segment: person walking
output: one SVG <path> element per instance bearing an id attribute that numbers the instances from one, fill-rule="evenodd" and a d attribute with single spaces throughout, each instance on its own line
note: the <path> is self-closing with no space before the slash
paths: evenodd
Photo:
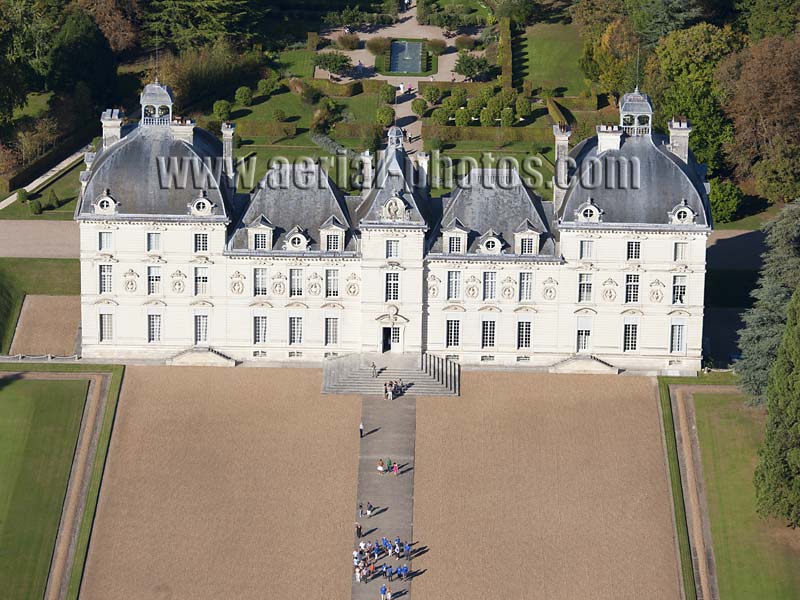
<path id="1" fill-rule="evenodd" d="M 379 475 L 383 475 L 386 469 L 383 459 L 379 459 L 377 463 L 377 470 Z"/>
<path id="2" fill-rule="evenodd" d="M 360 569 L 357 565 L 354 570 L 354 574 L 356 582 L 356 583 L 360 583 L 361 579 L 361 571 Z"/>
<path id="3" fill-rule="evenodd" d="M 367 503 L 366 512 L 367 518 L 371 518 L 374 507 L 370 502 Z"/>
<path id="4" fill-rule="evenodd" d="M 386 596 L 387 588 L 385 584 L 381 586 L 380 591 L 381 596 L 381 600 L 386 600 Z"/>
<path id="5" fill-rule="evenodd" d="M 372 373 L 372 377 L 375 378 L 377 378 L 377 369 L 376 365 L 373 360 L 373 362 L 371 364 Z"/>
<path id="6" fill-rule="evenodd" d="M 399 474 L 399 469 L 398 464 L 399 463 L 395 462 L 392 468 L 395 475 L 396 476 L 400 475 Z"/>
<path id="7" fill-rule="evenodd" d="M 387 586 L 386 600 L 391 600 L 392 596 L 392 593 L 390 585 L 388 588 Z"/>
<path id="8" fill-rule="evenodd" d="M 359 519 L 363 518 L 363 503 L 359 503 L 358 508 L 358 513 Z"/>
<path id="9" fill-rule="evenodd" d="M 355 522 L 355 531 L 357 539 L 360 539 L 362 536 L 362 526 L 359 522 Z"/>
<path id="10" fill-rule="evenodd" d="M 361 440 L 364 436 L 364 426 L 363 421 L 361 421 L 359 427 L 359 437 Z"/>

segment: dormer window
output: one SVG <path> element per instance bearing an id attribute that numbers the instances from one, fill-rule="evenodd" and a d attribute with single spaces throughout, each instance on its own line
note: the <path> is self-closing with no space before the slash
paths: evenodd
<path id="1" fill-rule="evenodd" d="M 336 252 L 340 250 L 340 236 L 337 234 L 326 234 L 326 251 L 331 252 Z"/>
<path id="2" fill-rule="evenodd" d="M 531 255 L 535 254 L 534 238 L 527 237 L 520 240 L 520 254 L 525 255 Z"/>
<path id="3" fill-rule="evenodd" d="M 693 224 L 695 221 L 696 214 L 688 205 L 688 201 L 684 198 L 681 203 L 675 207 L 673 209 L 670 214 L 670 219 L 673 224 Z"/>
<path id="4" fill-rule="evenodd" d="M 287 234 L 285 246 L 285 250 L 296 251 L 305 251 L 309 242 L 308 238 L 302 233 L 298 227 L 295 227 Z"/>
<path id="5" fill-rule="evenodd" d="M 452 254 L 458 254 L 462 253 L 462 241 L 460 236 L 454 236 L 449 236 L 448 241 L 448 252 Z"/>
<path id="6" fill-rule="evenodd" d="M 589 199 L 589 201 L 580 206 L 575 212 L 577 220 L 585 222 L 600 222 L 603 211 L 594 203 L 593 199 Z"/>
<path id="7" fill-rule="evenodd" d="M 303 237 L 299 235 L 295 235 L 290 238 L 290 245 L 294 248 L 300 248 L 303 244 Z"/>
<path id="8" fill-rule="evenodd" d="M 207 196 L 207 192 L 204 190 L 199 198 L 195 199 L 191 205 L 191 213 L 195 216 L 207 216 L 211 215 L 213 205 Z"/>
<path id="9" fill-rule="evenodd" d="M 95 204 L 95 213 L 102 214 L 114 214 L 116 211 L 117 203 L 110 194 L 110 189 L 106 189 L 103 196 L 98 199 Z"/>
<path id="10" fill-rule="evenodd" d="M 483 250 L 487 253 L 496 254 L 500 252 L 502 246 L 500 241 L 496 238 L 488 238 L 483 245 Z"/>
<path id="11" fill-rule="evenodd" d="M 268 249 L 268 233 L 255 233 L 253 237 L 253 248 L 256 250 L 263 251 Z"/>

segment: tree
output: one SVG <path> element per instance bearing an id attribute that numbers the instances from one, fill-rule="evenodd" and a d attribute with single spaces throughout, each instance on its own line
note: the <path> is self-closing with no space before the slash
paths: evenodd
<path id="1" fill-rule="evenodd" d="M 139 30 L 138 23 L 141 17 L 141 12 L 138 0 L 74 0 L 74 4 L 78 6 L 93 18 L 105 36 L 114 52 L 118 53 L 136 47 L 139 42 Z"/>
<path id="2" fill-rule="evenodd" d="M 759 449 L 759 461 L 754 474 L 757 510 L 762 517 L 772 516 L 785 520 L 792 529 L 800 526 L 800 290 L 795 290 L 787 309 L 787 321 L 775 361 L 770 370 L 767 392 L 767 419 L 764 439 Z"/>
<path id="3" fill-rule="evenodd" d="M 29 200 L 29 192 L 24 188 L 20 188 L 17 192 L 17 201 L 21 204 L 26 204 Z"/>
<path id="4" fill-rule="evenodd" d="M 529 118 L 532 113 L 531 101 L 521 95 L 516 99 L 515 108 L 516 113 L 520 118 L 525 119 Z"/>
<path id="5" fill-rule="evenodd" d="M 273 119 L 277 122 L 283 122 L 286 120 L 287 116 L 284 110 L 280 109 L 281 108 L 276 108 L 273 112 Z"/>
<path id="6" fill-rule="evenodd" d="M 433 86 L 428 86 L 423 89 L 422 95 L 430 104 L 434 105 L 438 104 L 442 97 L 442 92 L 440 88 Z"/>
<path id="7" fill-rule="evenodd" d="M 480 120 L 481 126 L 486 127 L 491 127 L 496 125 L 495 121 L 497 117 L 497 113 L 489 108 L 483 108 L 480 113 Z"/>
<path id="8" fill-rule="evenodd" d="M 683 29 L 701 17 L 702 12 L 695 0 L 625 0 L 626 11 L 630 18 L 634 28 L 644 44 L 649 46 L 655 44 L 662 37 L 675 30 Z"/>
<path id="9" fill-rule="evenodd" d="M 463 87 L 454 87 L 450 93 L 450 97 L 455 99 L 459 107 L 464 105 L 467 99 L 467 90 Z"/>
<path id="10" fill-rule="evenodd" d="M 722 181 L 716 177 L 710 180 L 710 189 L 709 198 L 714 222 L 718 224 L 730 222 L 734 220 L 740 209 L 744 199 L 742 191 L 733 183 L 726 181 Z"/>
<path id="11" fill-rule="evenodd" d="M 270 95 L 277 87 L 279 79 L 277 73 L 273 71 L 270 71 L 265 78 L 258 81 L 257 88 L 258 94 L 265 97 Z"/>
<path id="12" fill-rule="evenodd" d="M 367 50 L 374 56 L 384 55 L 390 52 L 391 44 L 391 39 L 384 37 L 376 37 L 367 40 L 366 45 Z"/>
<path id="13" fill-rule="evenodd" d="M 443 108 L 445 108 L 448 112 L 453 113 L 458 109 L 459 109 L 462 104 L 458 97 L 455 97 L 451 95 L 444 99 L 442 103 Z"/>
<path id="14" fill-rule="evenodd" d="M 242 106 L 250 106 L 253 101 L 253 95 L 252 90 L 246 86 L 242 86 L 236 89 L 235 95 L 235 99 L 236 103 Z"/>
<path id="15" fill-rule="evenodd" d="M 343 75 L 352 69 L 352 61 L 350 57 L 339 52 L 325 52 L 314 55 L 314 65 L 333 74 Z"/>
<path id="16" fill-rule="evenodd" d="M 367 14 L 362 11 L 356 6 L 348 6 L 341 11 L 328 12 L 323 19 L 326 24 L 333 27 L 340 27 L 352 29 L 359 29 L 367 20 Z"/>
<path id="17" fill-rule="evenodd" d="M 447 109 L 443 108 L 438 108 L 431 112 L 431 118 L 433 122 L 437 125 L 443 126 L 448 125 L 451 114 Z"/>
<path id="18" fill-rule="evenodd" d="M 471 121 L 471 117 L 469 111 L 465 109 L 460 109 L 455 112 L 455 122 L 456 126 L 460 127 L 464 127 L 469 126 Z"/>
<path id="19" fill-rule="evenodd" d="M 257 0 L 150 0 L 144 6 L 144 26 L 149 45 L 154 47 L 165 46 L 178 50 L 182 50 L 242 36 L 259 24 L 263 10 Z"/>
<path id="20" fill-rule="evenodd" d="M 213 113 L 216 117 L 222 121 L 226 121 L 230 119 L 231 113 L 231 103 L 225 99 L 214 102 L 213 107 Z"/>
<path id="21" fill-rule="evenodd" d="M 420 117 L 423 117 L 427 111 L 427 101 L 423 98 L 415 98 L 412 102 L 411 107 L 413 113 Z"/>
<path id="22" fill-rule="evenodd" d="M 394 122 L 395 116 L 395 112 L 389 105 L 385 105 L 379 107 L 376 112 L 376 122 L 380 125 L 384 127 L 388 127 Z"/>
<path id="23" fill-rule="evenodd" d="M 447 47 L 445 40 L 441 39 L 433 39 L 426 42 L 426 47 L 429 52 L 434 55 L 438 56 L 444 53 Z"/>
<path id="24" fill-rule="evenodd" d="M 536 15 L 537 11 L 537 2 L 530 0 L 500 0 L 497 4 L 494 13 L 497 18 L 509 17 L 520 24 L 526 24 L 532 21 Z"/>
<path id="25" fill-rule="evenodd" d="M 500 117 L 501 121 L 501 125 L 504 127 L 512 127 L 514 123 L 514 112 L 513 108 L 507 107 L 502 109 Z"/>
<path id="26" fill-rule="evenodd" d="M 473 49 L 475 45 L 475 39 L 468 35 L 459 35 L 455 40 L 455 46 L 458 51 L 469 51 Z"/>
<path id="27" fill-rule="evenodd" d="M 465 52 L 460 52 L 454 68 L 454 72 L 461 75 L 470 80 L 478 79 L 487 74 L 491 67 L 487 59 L 484 57 L 475 56 Z"/>
<path id="28" fill-rule="evenodd" d="M 590 44 L 599 39 L 602 34 L 610 24 L 624 14 L 625 0 L 578 0 L 569 9 L 572 20 L 579 28 L 582 38 Z"/>
<path id="29" fill-rule="evenodd" d="M 756 41 L 768 37 L 779 36 L 786 37 L 790 36 L 795 32 L 800 24 L 800 0 L 750 0 L 746 2 L 741 1 L 746 28 L 752 39 Z"/>
<path id="30" fill-rule="evenodd" d="M 389 104 L 394 103 L 396 99 L 397 90 L 394 85 L 388 84 L 384 84 L 379 90 L 379 99 L 383 102 Z"/>
<path id="31" fill-rule="evenodd" d="M 66 19 L 61 29 L 56 34 L 48 57 L 49 67 L 47 73 L 47 81 L 50 88 L 57 93 L 66 94 L 72 92 L 79 82 L 84 82 L 91 91 L 92 99 L 96 106 L 102 106 L 112 97 L 116 88 L 116 60 L 110 45 L 92 18 L 81 10 L 75 9 Z"/>
<path id="32" fill-rule="evenodd" d="M 768 222 L 764 228 L 766 236 L 766 249 L 757 287 L 752 293 L 754 304 L 743 316 L 744 328 L 739 331 L 739 345 L 742 356 L 736 366 L 743 388 L 760 404 L 767 389 L 769 367 L 774 363 L 786 320 L 786 307 L 794 290 L 800 287 L 800 204 L 790 204 L 785 207 L 773 221 Z"/>
<path id="33" fill-rule="evenodd" d="M 602 90 L 618 99 L 626 91 L 633 89 L 636 79 L 635 62 L 639 46 L 639 40 L 629 21 L 624 19 L 617 19 L 608 26 L 601 37 L 599 43 L 594 52 L 594 59 L 597 64 L 599 75 L 598 81 Z"/>

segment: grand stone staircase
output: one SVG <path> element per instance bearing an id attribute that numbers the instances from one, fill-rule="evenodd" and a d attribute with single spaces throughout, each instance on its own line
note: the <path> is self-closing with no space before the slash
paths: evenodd
<path id="1" fill-rule="evenodd" d="M 406 395 L 423 396 L 448 396 L 460 394 L 460 367 L 457 362 L 426 353 L 419 355 L 393 355 L 388 354 L 352 354 L 326 359 L 324 364 L 323 385 L 323 393 L 332 394 L 375 395 L 383 395 L 383 385 L 388 381 L 402 381 Z M 377 368 L 377 377 L 373 377 L 372 365 L 373 361 Z"/>

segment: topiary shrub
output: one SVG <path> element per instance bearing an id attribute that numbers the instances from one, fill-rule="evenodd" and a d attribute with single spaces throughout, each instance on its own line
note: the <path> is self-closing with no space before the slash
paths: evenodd
<path id="1" fill-rule="evenodd" d="M 501 120 L 501 125 L 504 127 L 512 127 L 514 123 L 514 110 L 509 107 L 505 107 L 501 112 L 500 118 Z"/>
<path id="2" fill-rule="evenodd" d="M 483 108 L 480 113 L 480 122 L 482 126 L 486 127 L 490 127 L 495 125 L 495 121 L 497 113 L 489 108 Z"/>
<path id="3" fill-rule="evenodd" d="M 396 94 L 397 90 L 394 86 L 389 84 L 385 84 L 380 88 L 379 93 L 379 97 L 381 101 L 385 103 L 390 104 L 395 102 Z"/>
<path id="4" fill-rule="evenodd" d="M 360 38 L 355 34 L 342 34 L 337 39 L 337 44 L 341 49 L 348 50 L 355 50 L 359 48 L 360 44 Z"/>
<path id="5" fill-rule="evenodd" d="M 27 203 L 29 199 L 29 195 L 28 191 L 24 188 L 20 188 L 17 192 L 17 200 L 22 204 L 23 204 Z"/>
<path id="6" fill-rule="evenodd" d="M 432 138 L 428 141 L 428 145 L 431 151 L 441 151 L 443 147 L 443 141 L 439 138 Z"/>
<path id="7" fill-rule="evenodd" d="M 475 40 L 473 37 L 466 35 L 461 35 L 456 38 L 454 43 L 457 50 L 460 51 L 467 51 L 472 50 L 475 46 Z"/>
<path id="8" fill-rule="evenodd" d="M 458 98 L 451 95 L 444 99 L 442 106 L 450 112 L 454 112 L 461 107 L 461 103 Z"/>
<path id="9" fill-rule="evenodd" d="M 435 124 L 440 125 L 446 125 L 449 123 L 450 113 L 447 109 L 443 108 L 437 108 L 431 113 L 431 118 Z"/>
<path id="10" fill-rule="evenodd" d="M 273 119 L 278 122 L 282 122 L 286 120 L 287 116 L 284 110 L 280 109 L 281 108 L 276 108 L 273 112 Z"/>
<path id="11" fill-rule="evenodd" d="M 744 200 L 744 195 L 740 189 L 734 184 L 730 182 L 721 180 L 717 178 L 710 179 L 710 188 L 709 199 L 713 218 L 716 223 L 726 223 L 734 220 L 741 209 L 742 204 Z"/>
<path id="12" fill-rule="evenodd" d="M 517 98 L 515 105 L 516 114 L 521 118 L 525 119 L 530 117 L 532 113 L 531 102 L 526 98 L 521 96 Z"/>
<path id="13" fill-rule="evenodd" d="M 40 215 L 43 210 L 41 202 L 37 199 L 29 202 L 29 209 L 32 215 Z"/>
<path id="14" fill-rule="evenodd" d="M 257 91 L 260 96 L 269 96 L 277 87 L 279 79 L 278 74 L 271 70 L 270 73 L 263 79 L 259 80 L 257 87 Z"/>
<path id="15" fill-rule="evenodd" d="M 450 93 L 450 97 L 458 100 L 459 106 L 463 106 L 467 99 L 467 92 L 466 88 L 462 87 L 454 87 Z"/>
<path id="16" fill-rule="evenodd" d="M 432 54 L 436 56 L 442 55 L 445 51 L 447 47 L 445 40 L 441 39 L 435 39 L 429 40 L 426 44 L 427 50 Z"/>
<path id="17" fill-rule="evenodd" d="M 423 98 L 417 98 L 412 101 L 411 108 L 412 112 L 418 116 L 423 117 L 427 111 L 427 101 Z"/>
<path id="18" fill-rule="evenodd" d="M 455 124 L 460 127 L 465 127 L 469 125 L 471 121 L 471 117 L 470 112 L 466 109 L 460 109 L 455 112 Z"/>
<path id="19" fill-rule="evenodd" d="M 253 99 L 253 95 L 252 91 L 249 87 L 245 86 L 241 86 L 236 90 L 235 95 L 235 99 L 236 103 L 242 106 L 251 106 Z"/>
<path id="20" fill-rule="evenodd" d="M 369 52 L 375 56 L 383 55 L 389 53 L 391 46 L 391 39 L 384 37 L 377 37 L 367 40 L 366 47 Z"/>
<path id="21" fill-rule="evenodd" d="M 426 87 L 422 93 L 422 95 L 429 103 L 433 105 L 438 104 L 442 97 L 442 92 L 439 88 L 434 86 L 429 86 L 431 87 Z"/>
<path id="22" fill-rule="evenodd" d="M 222 121 L 226 121 L 230 119 L 231 113 L 231 105 L 229 101 L 225 100 L 217 100 L 213 105 L 213 113 L 218 119 Z"/>
<path id="23" fill-rule="evenodd" d="M 395 111 L 389 106 L 384 105 L 378 108 L 376 112 L 376 122 L 380 125 L 384 127 L 388 127 L 394 122 L 395 116 Z"/>

